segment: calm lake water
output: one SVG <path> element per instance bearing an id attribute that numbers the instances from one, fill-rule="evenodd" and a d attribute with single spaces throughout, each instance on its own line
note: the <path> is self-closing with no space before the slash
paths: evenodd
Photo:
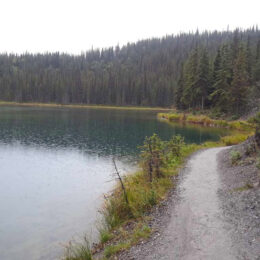
<path id="1" fill-rule="evenodd" d="M 156 120 L 156 111 L 133 111 L 127 110 L 46 108 L 30 107 L 0 107 L 0 259 L 13 260 L 55 259 L 61 256 L 65 245 L 69 240 L 81 237 L 86 233 L 95 238 L 96 234 L 96 222 L 99 217 L 98 210 L 102 204 L 103 194 L 111 189 L 114 183 L 112 157 L 116 157 L 120 171 L 124 173 L 133 171 L 136 167 L 138 152 L 137 146 L 141 145 L 145 137 L 156 133 L 163 139 L 168 139 L 175 134 L 182 134 L 188 143 L 194 142 L 199 143 L 209 140 L 218 140 L 226 131 L 222 129 L 211 129 L 177 125 L 172 125 Z"/>

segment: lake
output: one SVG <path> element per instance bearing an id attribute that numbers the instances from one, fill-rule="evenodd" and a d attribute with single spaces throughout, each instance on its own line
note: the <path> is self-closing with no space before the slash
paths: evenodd
<path id="1" fill-rule="evenodd" d="M 61 256 L 65 245 L 70 239 L 78 239 L 86 233 L 94 239 L 96 238 L 97 222 L 99 215 L 98 211 L 102 205 L 103 195 L 113 187 L 114 183 L 112 157 L 116 158 L 117 163 L 122 174 L 136 170 L 138 157 L 138 146 L 142 145 L 145 137 L 156 133 L 165 141 L 175 134 L 182 134 L 188 143 L 199 143 L 209 140 L 218 140 L 221 135 L 225 134 L 227 130 L 202 128 L 193 126 L 171 125 L 156 118 L 156 111 L 104 109 L 89 109 L 22 107 L 0 107 L 0 259 L 13 260 L 55 259 Z"/>

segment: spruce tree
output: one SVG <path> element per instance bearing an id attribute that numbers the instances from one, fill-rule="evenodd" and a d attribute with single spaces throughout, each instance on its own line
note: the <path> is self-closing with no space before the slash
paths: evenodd
<path id="1" fill-rule="evenodd" d="M 229 106 L 230 93 L 231 71 L 232 66 L 230 56 L 231 58 L 231 52 L 228 47 L 227 45 L 223 45 L 221 49 L 221 52 L 218 58 L 220 60 L 220 64 L 219 69 L 215 71 L 216 75 L 214 82 L 213 88 L 214 90 L 210 97 L 214 106 L 218 109 L 223 112 L 228 112 Z"/>
<path id="2" fill-rule="evenodd" d="M 240 114 L 241 111 L 245 109 L 246 102 L 247 96 L 249 92 L 249 78 L 247 68 L 246 52 L 244 47 L 241 43 L 238 53 L 237 57 L 234 62 L 233 77 L 230 90 L 231 94 L 230 99 L 232 109 L 236 114 Z"/>
<path id="3" fill-rule="evenodd" d="M 210 91 L 210 74 L 209 59 L 207 50 L 203 49 L 201 54 L 200 57 L 198 68 L 197 76 L 197 80 L 195 83 L 195 88 L 194 90 L 196 94 L 196 104 L 199 104 L 200 102 L 201 108 L 202 109 L 204 109 L 205 103 L 206 100 Z"/>
<path id="4" fill-rule="evenodd" d="M 184 67 L 184 87 L 183 96 L 181 102 L 183 102 L 184 106 L 187 108 L 195 107 L 196 103 L 197 94 L 195 90 L 196 88 L 196 84 L 198 77 L 198 47 L 196 46 L 191 53 Z"/>

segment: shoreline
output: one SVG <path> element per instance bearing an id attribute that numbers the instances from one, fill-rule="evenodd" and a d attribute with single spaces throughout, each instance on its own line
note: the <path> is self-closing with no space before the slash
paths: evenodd
<path id="1" fill-rule="evenodd" d="M 172 108 L 152 107 L 132 106 L 124 106 L 102 105 L 74 104 L 65 104 L 49 103 L 25 102 L 18 102 L 0 101 L 0 106 L 16 106 L 33 107 L 62 108 L 73 108 L 80 109 L 78 108 L 87 109 L 105 109 L 124 110 L 135 110 L 160 111 L 170 111 L 173 109 Z"/>
<path id="2" fill-rule="evenodd" d="M 124 181 L 126 188 L 130 193 L 133 190 L 139 194 L 147 192 L 147 196 L 152 192 L 159 190 L 161 192 L 156 203 L 152 206 L 148 206 L 142 216 L 132 218 L 123 216 L 115 226 L 101 230 L 100 238 L 100 242 L 94 245 L 92 250 L 88 247 L 94 259 L 98 259 L 102 254 L 106 259 L 110 259 L 115 255 L 120 255 L 124 252 L 133 247 L 148 240 L 152 237 L 156 236 L 156 229 L 154 229 L 153 221 L 157 222 L 156 218 L 157 214 L 153 215 L 154 211 L 160 210 L 161 206 L 166 203 L 174 192 L 178 183 L 178 179 L 189 158 L 198 152 L 208 148 L 219 147 L 223 147 L 235 144 L 240 143 L 247 139 L 253 133 L 247 129 L 241 129 L 239 126 L 235 135 L 222 137 L 219 141 L 203 143 L 199 145 L 192 144 L 183 146 L 182 151 L 182 156 L 175 159 L 173 164 L 171 163 L 165 166 L 166 175 L 161 184 L 159 184 L 160 179 L 156 180 L 157 186 L 150 188 L 146 186 L 147 190 L 143 190 L 145 183 L 142 187 L 143 177 L 143 171 L 135 172 L 128 176 Z M 110 206 L 119 203 L 125 211 L 124 204 L 122 202 L 123 194 L 118 185 L 112 190 L 113 197 L 106 198 L 105 205 L 108 205 L 108 211 L 104 208 L 105 217 L 110 217 Z M 64 259 L 68 260 L 71 258 L 66 258 Z M 236 121 L 230 121 L 231 123 Z"/>

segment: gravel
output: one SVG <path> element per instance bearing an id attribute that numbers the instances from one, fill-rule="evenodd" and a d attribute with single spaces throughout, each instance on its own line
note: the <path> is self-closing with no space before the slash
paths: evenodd
<path id="1" fill-rule="evenodd" d="M 221 202 L 221 206 L 226 222 L 226 229 L 228 229 L 232 238 L 233 247 L 235 248 L 237 259 L 260 259 L 260 199 L 259 176 L 259 171 L 256 167 L 255 152 L 248 156 L 248 147 L 253 146 L 253 139 L 251 138 L 244 143 L 233 147 L 220 153 L 218 156 L 218 161 L 220 177 L 222 185 L 219 191 L 219 197 Z M 237 165 L 231 165 L 231 150 L 240 152 L 241 158 L 242 159 L 238 160 Z"/>

